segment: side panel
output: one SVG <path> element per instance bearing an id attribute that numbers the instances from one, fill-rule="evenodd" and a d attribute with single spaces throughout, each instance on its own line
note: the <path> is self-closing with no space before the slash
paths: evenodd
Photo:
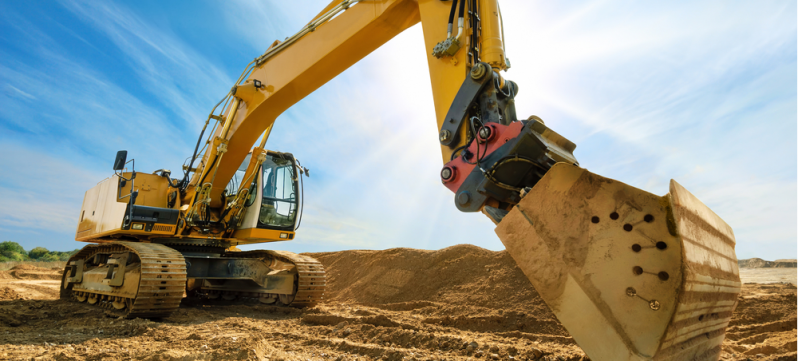
<path id="1" fill-rule="evenodd" d="M 97 198 L 98 198 L 102 184 L 113 181 L 109 178 L 102 181 L 92 188 L 85 192 L 84 199 L 79 216 L 78 225 L 76 233 L 76 240 L 95 233 L 99 217 L 96 213 Z"/>
<path id="2" fill-rule="evenodd" d="M 119 176 L 111 176 L 112 181 L 103 188 L 104 196 L 104 202 L 102 212 L 102 217 L 101 221 L 98 225 L 97 234 L 120 229 L 122 224 L 127 204 L 129 198 L 118 199 L 118 194 Z M 120 193 L 129 195 L 129 191 L 125 193 L 124 190 Z"/>
<path id="3" fill-rule="evenodd" d="M 128 197 L 120 199 L 117 196 L 129 194 L 131 182 L 127 182 L 126 186 L 119 190 L 119 177 L 114 175 L 104 180 L 88 191 L 85 195 L 75 239 L 76 241 L 95 242 L 111 241 L 108 239 L 103 240 L 98 238 L 116 235 L 146 236 L 153 235 L 174 235 L 175 225 L 156 225 L 151 231 L 141 230 L 125 230 L 121 229 L 127 207 Z M 147 174 L 137 174 L 135 189 L 140 191 L 136 205 L 166 208 L 166 202 L 167 180 L 163 177 Z M 179 205 L 178 201 L 173 208 Z"/>
<path id="4" fill-rule="evenodd" d="M 122 222 L 126 206 L 126 203 L 117 201 L 117 196 L 119 177 L 114 175 L 99 183 L 87 192 L 84 198 L 84 203 L 81 212 L 81 217 L 75 239 L 78 241 L 86 241 L 100 236 L 104 233 L 115 230 L 119 230 Z"/>
<path id="5" fill-rule="evenodd" d="M 118 196 L 124 196 L 130 193 L 130 187 L 134 182 L 135 189 L 139 192 L 136 203 L 138 205 L 162 208 L 167 208 L 167 195 L 170 189 L 167 179 L 158 175 L 142 173 L 137 173 L 136 178 L 133 182 L 127 182 L 119 191 Z M 124 198 L 118 201 L 128 203 L 128 198 Z M 179 202 L 178 200 L 172 208 L 179 208 Z M 130 173 L 123 173 L 124 177 L 129 178 Z M 117 189 L 115 184 L 114 194 L 116 194 Z"/>

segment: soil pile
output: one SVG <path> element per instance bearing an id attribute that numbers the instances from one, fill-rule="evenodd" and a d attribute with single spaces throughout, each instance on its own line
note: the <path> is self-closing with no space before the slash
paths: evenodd
<path id="1" fill-rule="evenodd" d="M 494 252 L 471 245 L 458 245 L 435 251 L 400 248 L 378 251 L 348 251 L 308 254 L 323 263 L 328 273 L 328 300 L 342 302 L 353 302 L 368 305 L 426 301 L 458 305 L 492 308 L 522 308 L 541 315 L 552 315 L 530 283 L 506 251 Z"/>
<path id="2" fill-rule="evenodd" d="M 309 254 L 324 264 L 327 272 L 329 292 L 324 295 L 328 302 L 340 302 L 364 305 L 392 311 L 412 311 L 421 312 L 433 308 L 437 316 L 425 317 L 422 322 L 456 327 L 481 332 L 527 332 L 545 336 L 568 337 L 568 333 L 559 323 L 556 318 L 506 251 L 495 252 L 471 245 L 458 245 L 435 251 L 400 248 L 378 251 L 367 251 L 359 250 Z"/>
<path id="3" fill-rule="evenodd" d="M 21 299 L 22 297 L 17 292 L 10 288 L 6 287 L 0 287 L 0 300 L 10 300 Z"/>

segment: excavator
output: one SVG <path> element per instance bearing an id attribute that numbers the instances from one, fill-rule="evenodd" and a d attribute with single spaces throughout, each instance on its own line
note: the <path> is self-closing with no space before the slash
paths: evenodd
<path id="1" fill-rule="evenodd" d="M 518 118 L 514 105 L 520 86 L 505 77 L 510 65 L 505 48 L 499 0 L 334 0 L 297 33 L 271 45 L 267 51 L 250 62 L 228 92 L 211 111 L 181 175 L 173 178 L 169 169 L 140 174 L 125 150 L 117 153 L 112 175 L 86 192 L 79 217 L 75 240 L 90 243 L 67 262 L 61 282 L 61 298 L 101 307 L 108 313 L 125 317 L 165 317 L 177 309 L 183 299 L 250 299 L 267 304 L 308 307 L 323 301 L 326 279 L 323 266 L 311 257 L 280 251 L 240 251 L 236 246 L 292 240 L 303 211 L 302 181 L 309 171 L 291 154 L 265 149 L 276 118 L 288 108 L 403 31 L 420 22 L 423 30 L 443 165 L 440 172 L 440 182 L 454 193 L 454 204 L 461 212 L 481 212 L 496 224 L 496 233 L 530 282 L 586 354 L 593 360 L 717 360 L 740 289 L 733 231 L 728 224 L 677 182 L 671 180 L 669 192 L 661 197 L 582 169 L 573 154 L 576 145 L 545 125 L 539 117 Z"/>

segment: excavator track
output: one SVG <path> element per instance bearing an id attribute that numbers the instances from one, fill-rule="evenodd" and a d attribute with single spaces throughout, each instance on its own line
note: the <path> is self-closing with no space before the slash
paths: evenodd
<path id="1" fill-rule="evenodd" d="M 61 292 L 61 299 L 71 299 L 81 302 L 88 302 L 105 309 L 108 314 L 130 318 L 140 317 L 153 318 L 168 316 L 178 308 L 183 297 L 186 283 L 186 265 L 183 256 L 177 251 L 164 245 L 148 243 L 128 242 L 115 242 L 103 244 L 87 246 L 69 260 L 62 279 Z M 67 277 L 70 272 L 70 262 L 79 260 L 88 261 L 97 255 L 114 254 L 122 254 L 129 251 L 137 256 L 132 259 L 141 263 L 137 269 L 140 273 L 135 297 L 124 297 L 111 292 L 84 287 L 82 283 L 67 284 Z M 130 269 L 125 273 L 132 273 Z"/>
<path id="2" fill-rule="evenodd" d="M 293 296 L 288 298 L 282 297 L 281 302 L 296 308 L 311 307 L 323 301 L 324 292 L 326 287 L 326 274 L 322 264 L 313 258 L 285 251 L 253 250 L 255 251 L 233 252 L 228 252 L 224 256 L 244 258 L 271 258 L 286 262 L 292 263 L 296 266 L 297 274 L 295 285 L 295 292 Z"/>

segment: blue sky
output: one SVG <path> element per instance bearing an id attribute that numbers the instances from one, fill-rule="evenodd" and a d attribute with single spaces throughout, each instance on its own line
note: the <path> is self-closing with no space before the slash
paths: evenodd
<path id="1" fill-rule="evenodd" d="M 558 2 L 502 0 L 508 54 L 513 66 L 505 76 L 521 86 L 516 103 L 519 116 L 538 115 L 551 127 L 578 144 L 575 154 L 584 168 L 657 194 L 667 194 L 669 179 L 676 179 L 729 223 L 736 232 L 738 257 L 795 258 L 797 225 L 796 158 L 796 3 L 787 1 L 735 2 L 721 1 L 643 2 L 623 1 Z M 16 241 L 28 249 L 39 246 L 62 251 L 84 246 L 72 239 L 84 191 L 109 175 L 115 151 L 126 148 L 141 172 L 168 167 L 176 172 L 191 151 L 205 116 L 251 59 L 263 52 L 274 41 L 295 33 L 326 4 L 322 1 L 248 1 L 214 2 L 207 1 L 0 2 L 0 198 L 0 228 L 2 239 Z M 439 183 L 438 174 L 441 164 L 421 27 L 416 25 L 284 113 L 277 122 L 267 148 L 293 152 L 312 173 L 305 183 L 305 216 L 295 241 L 263 246 L 294 251 L 319 251 L 405 247 L 435 249 L 466 242 L 497 251 L 504 248 L 482 214 L 461 214 L 454 207 L 452 194 Z"/>

